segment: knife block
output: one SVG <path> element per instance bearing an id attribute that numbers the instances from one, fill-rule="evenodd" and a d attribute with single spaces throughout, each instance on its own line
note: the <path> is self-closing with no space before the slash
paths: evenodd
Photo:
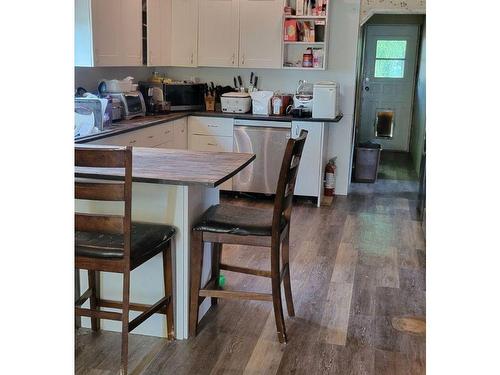
<path id="1" fill-rule="evenodd" d="M 205 103 L 206 111 L 215 111 L 215 96 L 209 95 L 205 95 Z"/>

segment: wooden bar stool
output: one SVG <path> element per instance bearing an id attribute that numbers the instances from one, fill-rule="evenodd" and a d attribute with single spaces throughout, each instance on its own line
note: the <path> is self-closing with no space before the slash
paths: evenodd
<path id="1" fill-rule="evenodd" d="M 193 227 L 191 249 L 191 284 L 189 328 L 191 336 L 195 336 L 197 332 L 199 306 L 206 297 L 212 297 L 212 304 L 216 303 L 218 298 L 258 300 L 273 302 L 278 338 L 281 343 L 287 342 L 281 295 L 281 282 L 283 280 L 286 303 L 289 316 L 294 316 L 294 309 L 291 290 L 289 256 L 289 238 L 293 193 L 303 147 L 307 136 L 307 131 L 303 130 L 297 139 L 289 139 L 286 148 L 279 176 L 273 210 L 219 204 L 211 207 L 206 211 L 199 222 Z M 220 263 L 223 243 L 252 246 L 269 247 L 271 259 L 271 270 L 261 270 Z M 221 290 L 219 283 L 220 269 L 246 274 L 271 278 L 272 288 L 272 294 L 252 292 Z M 212 256 L 212 276 L 207 285 L 200 289 L 204 241 L 213 243 Z M 282 267 L 280 270 L 280 248 L 281 247 Z"/>
<path id="2" fill-rule="evenodd" d="M 128 334 L 155 313 L 167 314 L 167 339 L 174 339 L 173 318 L 171 241 L 175 234 L 175 228 L 167 225 L 131 221 L 132 165 L 132 147 L 79 146 L 75 148 L 75 163 L 76 171 L 88 168 L 124 168 L 125 173 L 123 181 L 110 181 L 82 179 L 75 178 L 75 198 L 98 201 L 124 201 L 124 215 L 111 215 L 75 213 L 75 268 L 88 270 L 88 278 L 89 288 L 76 300 L 75 315 L 90 317 L 92 330 L 96 331 L 100 329 L 100 319 L 118 320 L 122 322 L 121 374 L 127 374 L 128 354 Z M 130 272 L 159 253 L 163 253 L 163 267 L 165 296 L 153 305 L 138 304 L 129 302 L 130 286 Z M 108 300 L 100 298 L 99 271 L 119 273 L 123 274 L 123 301 Z M 139 316 L 129 321 L 129 310 L 142 312 Z M 122 309 L 121 313 L 101 310 L 102 307 Z M 80 307 L 90 298 L 90 309 Z"/>

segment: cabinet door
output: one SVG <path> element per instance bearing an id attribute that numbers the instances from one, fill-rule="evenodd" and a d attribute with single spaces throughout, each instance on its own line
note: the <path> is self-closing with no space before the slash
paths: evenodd
<path id="1" fill-rule="evenodd" d="M 303 128 L 308 131 L 306 142 L 304 146 L 295 187 L 295 194 L 299 195 L 319 197 L 322 186 L 324 165 L 322 165 L 323 155 L 323 141 L 324 123 L 312 122 L 292 121 L 292 137 L 297 138 Z"/>
<path id="2" fill-rule="evenodd" d="M 121 13 L 122 17 L 121 34 L 121 39 L 120 43 L 122 51 L 122 66 L 139 66 L 143 65 L 142 56 L 142 0 L 121 0 L 122 8 Z"/>
<path id="3" fill-rule="evenodd" d="M 238 65 L 238 43 L 239 21 L 239 0 L 199 0 L 199 19 L 198 42 L 198 66 L 231 67 Z"/>
<path id="4" fill-rule="evenodd" d="M 90 144 L 104 145 L 123 146 L 133 146 L 140 147 L 143 142 L 142 136 L 138 130 L 133 132 L 129 132 L 117 135 L 104 138 L 90 142 Z"/>
<path id="5" fill-rule="evenodd" d="M 198 0 L 172 0 L 172 9 L 171 62 L 173 66 L 181 66 L 188 67 L 197 66 L 197 41 L 198 19 Z"/>
<path id="6" fill-rule="evenodd" d="M 120 44 L 122 24 L 121 14 L 122 0 L 94 0 L 91 2 L 92 10 L 92 37 L 94 49 L 94 66 L 120 66 L 122 53 Z"/>
<path id="7" fill-rule="evenodd" d="M 199 151 L 222 152 L 233 152 L 233 137 L 222 136 L 202 135 L 195 135 L 189 135 L 189 150 Z M 232 178 L 223 183 L 219 186 L 220 190 L 232 190 Z"/>
<path id="8" fill-rule="evenodd" d="M 92 0 L 92 24 L 93 32 L 92 36 L 94 48 L 94 66 L 142 66 L 142 0 Z"/>
<path id="9" fill-rule="evenodd" d="M 171 47 L 170 42 L 172 15 L 172 0 L 147 0 L 147 65 L 152 66 L 163 66 L 170 65 L 170 52 Z"/>
<path id="10" fill-rule="evenodd" d="M 281 68 L 281 48 L 283 0 L 240 0 L 240 22 L 239 67 L 250 68 Z"/>
<path id="11" fill-rule="evenodd" d="M 216 135 L 232 137 L 233 135 L 233 119 L 231 118 L 207 117 L 195 116 L 189 116 L 189 134 L 212 135 Z"/>
<path id="12" fill-rule="evenodd" d="M 187 118 L 183 118 L 174 121 L 174 148 L 179 149 L 187 149 L 188 142 L 187 137 Z"/>

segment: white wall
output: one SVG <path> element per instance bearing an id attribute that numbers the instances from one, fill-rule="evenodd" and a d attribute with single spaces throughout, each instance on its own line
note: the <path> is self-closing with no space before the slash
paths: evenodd
<path id="1" fill-rule="evenodd" d="M 344 115 L 343 119 L 338 123 L 329 125 L 329 138 L 328 157 L 337 156 L 337 178 L 336 193 L 344 195 L 348 193 L 350 173 L 350 161 L 353 127 L 356 72 L 356 58 L 359 26 L 360 0 L 331 0 L 330 7 L 330 40 L 327 70 L 306 72 L 299 70 L 263 69 L 200 68 L 185 68 L 165 67 L 149 68 L 145 67 L 133 68 L 75 68 L 75 82 L 77 86 L 82 85 L 89 90 L 95 90 L 99 78 L 122 78 L 128 75 L 141 79 L 145 78 L 154 70 L 165 73 L 170 77 L 176 79 L 188 79 L 193 76 L 200 78 L 203 83 L 212 81 L 216 84 L 233 86 L 233 77 L 240 74 L 247 85 L 251 70 L 259 77 L 259 89 L 287 92 L 291 93 L 295 92 L 299 80 L 304 79 L 314 83 L 323 80 L 332 80 L 340 83 L 341 91 L 341 109 Z"/>

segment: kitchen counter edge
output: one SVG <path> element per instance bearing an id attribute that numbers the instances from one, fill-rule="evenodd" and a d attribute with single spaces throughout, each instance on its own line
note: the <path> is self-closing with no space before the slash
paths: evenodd
<path id="1" fill-rule="evenodd" d="M 75 138 L 74 142 L 78 144 L 85 143 L 108 137 L 133 131 L 169 122 L 189 116 L 212 117 L 219 117 L 246 120 L 279 121 L 289 122 L 292 121 L 317 122 L 338 122 L 343 118 L 343 114 L 339 114 L 336 118 L 332 119 L 312 118 L 300 118 L 289 116 L 265 115 L 229 113 L 225 112 L 204 112 L 188 111 L 186 112 L 177 112 L 164 115 L 149 116 L 137 118 L 130 120 L 121 121 L 113 124 L 111 128 L 98 133 L 82 137 Z"/>

